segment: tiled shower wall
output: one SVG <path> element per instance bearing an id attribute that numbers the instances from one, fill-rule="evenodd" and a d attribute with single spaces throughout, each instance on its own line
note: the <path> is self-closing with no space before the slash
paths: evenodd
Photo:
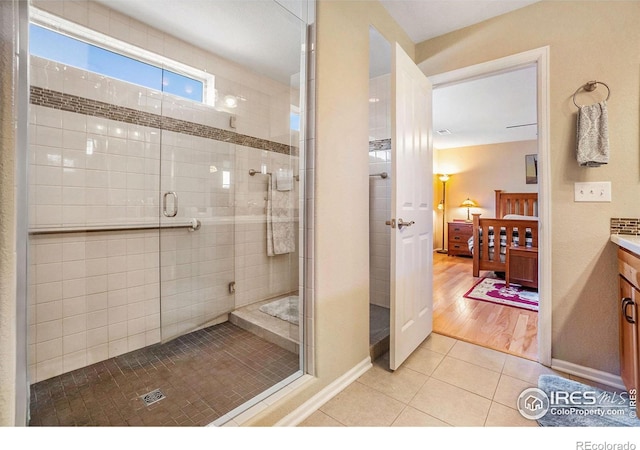
<path id="1" fill-rule="evenodd" d="M 35 230 L 56 227 L 135 223 L 157 223 L 161 201 L 160 192 L 177 191 L 179 196 L 179 213 L 174 222 L 197 218 L 203 224 L 200 230 L 177 229 L 32 235 L 30 239 L 30 371 L 32 383 L 178 335 L 211 322 L 242 305 L 298 290 L 298 253 L 266 257 L 266 209 L 267 175 L 248 176 L 249 169 L 273 171 L 290 167 L 297 173 L 297 149 L 288 146 L 298 138 L 289 134 L 290 88 L 256 76 L 166 36 L 159 36 L 167 52 L 204 62 L 215 63 L 216 85 L 219 90 L 232 89 L 247 100 L 233 110 L 215 109 L 34 57 L 31 63 L 32 90 L 30 152 L 30 229 Z M 44 2 L 37 5 L 80 19 L 101 18 L 115 22 L 123 18 L 91 2 Z M 144 27 L 130 19 L 128 30 L 140 38 Z M 134 112 L 134 120 L 112 116 L 119 111 Z M 291 196 L 297 221 L 298 186 Z M 65 108 L 51 104 L 53 98 L 63 96 Z M 237 115 L 237 128 L 230 129 L 229 114 Z M 236 295 L 229 294 L 228 283 L 236 281 Z M 157 36 L 155 30 L 145 29 L 146 37 Z"/>
<path id="2" fill-rule="evenodd" d="M 369 174 L 375 174 L 385 172 L 390 176 L 384 179 L 378 176 L 369 178 L 370 192 L 370 304 L 390 308 L 390 248 L 391 228 L 384 223 L 391 218 L 391 160 L 390 87 L 390 75 L 383 75 L 370 80 L 370 98 L 378 100 L 370 103 L 369 126 L 370 133 L 369 156 Z"/>

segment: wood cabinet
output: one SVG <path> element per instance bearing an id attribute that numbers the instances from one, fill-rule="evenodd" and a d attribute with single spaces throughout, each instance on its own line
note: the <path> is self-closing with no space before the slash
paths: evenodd
<path id="1" fill-rule="evenodd" d="M 621 376 L 627 391 L 636 390 L 640 387 L 640 346 L 638 328 L 638 301 L 640 301 L 640 256 L 619 247 L 618 252 L 618 264 L 620 296 L 618 306 L 620 345 L 620 364 Z"/>
<path id="2" fill-rule="evenodd" d="M 507 248 L 506 254 L 505 275 L 506 286 L 508 287 L 510 283 L 519 284 L 519 285 L 536 289 L 538 288 L 538 251 L 537 247 L 530 247 L 514 246 L 512 245 Z"/>
<path id="3" fill-rule="evenodd" d="M 639 385 L 638 380 L 639 371 L 638 360 L 638 349 L 637 300 L 640 300 L 640 292 L 623 277 L 620 275 L 620 296 L 619 315 L 620 337 L 620 363 L 621 377 L 627 390 L 637 389 Z"/>
<path id="4" fill-rule="evenodd" d="M 469 250 L 468 241 L 473 235 L 473 224 L 465 222 L 448 222 L 448 256 L 473 256 Z"/>

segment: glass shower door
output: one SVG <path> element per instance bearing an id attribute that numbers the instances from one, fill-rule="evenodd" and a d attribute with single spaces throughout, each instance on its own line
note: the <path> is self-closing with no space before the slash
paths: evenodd
<path id="1" fill-rule="evenodd" d="M 302 373 L 303 351 L 303 315 L 300 274 L 302 253 L 300 213 L 303 195 L 300 173 L 301 74 L 304 67 L 303 45 L 306 27 L 301 20 L 276 2 L 219 2 L 210 2 L 206 12 L 213 29 L 226 27 L 225 22 L 232 21 L 247 34 L 244 45 L 220 35 L 218 49 L 233 48 L 254 54 L 245 58 L 234 54 L 232 63 L 212 51 L 194 50 L 192 46 L 175 43 L 176 49 L 201 75 L 202 85 L 194 84 L 192 74 L 181 73 L 185 78 L 175 77 L 175 69 L 163 78 L 163 87 L 199 92 L 191 100 L 165 91 L 156 101 L 161 111 L 159 210 L 161 342 L 209 343 L 198 346 L 193 368 L 199 375 L 193 380 L 201 397 L 215 398 L 215 409 L 231 415 L 247 407 Z M 184 1 L 180 5 L 187 10 L 200 11 L 201 2 Z M 262 47 L 267 58 L 259 58 L 253 50 Z M 189 59 L 190 52 L 198 53 L 199 59 Z"/>
<path id="2" fill-rule="evenodd" d="M 291 348 L 299 346 L 299 268 L 299 202 L 301 191 L 299 177 L 301 86 L 300 80 L 304 61 L 303 45 L 306 27 L 302 21 L 275 1 L 259 2 L 220 1 L 211 3 L 204 11 L 196 0 L 181 2 L 181 10 L 206 15 L 212 29 L 227 29 L 231 21 L 242 34 L 242 44 L 236 36 L 219 33 L 209 51 L 196 50 L 193 46 L 176 40 L 172 42 L 176 53 L 184 56 L 179 66 L 165 67 L 162 83 L 164 93 L 147 103 L 158 107 L 162 117 L 159 188 L 161 325 L 162 340 L 167 341 L 190 331 L 229 320 L 239 325 L 237 310 L 278 297 L 294 296 L 295 319 L 279 326 L 296 342 Z M 237 54 L 228 53 L 237 48 Z"/>
<path id="3" fill-rule="evenodd" d="M 161 332 L 163 342 L 200 328 L 226 321 L 228 313 L 234 309 L 234 219 L 233 215 L 234 187 L 230 181 L 233 168 L 233 145 L 174 130 L 163 129 L 161 134 L 160 189 L 160 264 Z M 169 113 L 181 110 L 177 101 L 165 98 L 164 103 L 170 102 Z"/>

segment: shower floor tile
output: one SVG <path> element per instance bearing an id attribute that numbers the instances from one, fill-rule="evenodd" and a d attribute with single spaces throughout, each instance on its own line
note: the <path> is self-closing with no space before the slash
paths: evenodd
<path id="1" fill-rule="evenodd" d="M 370 345 L 370 355 L 373 361 L 389 351 L 390 339 L 390 312 L 389 308 L 381 307 L 370 303 L 370 325 L 369 329 Z"/>
<path id="2" fill-rule="evenodd" d="M 31 385 L 30 426 L 205 426 L 299 370 L 299 357 L 230 323 L 226 322 L 175 339 L 167 343 L 153 345 Z M 158 388 L 165 397 L 147 406 L 141 397 Z"/>
<path id="3" fill-rule="evenodd" d="M 370 303 L 370 345 L 373 345 L 390 336 L 390 312 L 389 308 L 381 307 Z"/>

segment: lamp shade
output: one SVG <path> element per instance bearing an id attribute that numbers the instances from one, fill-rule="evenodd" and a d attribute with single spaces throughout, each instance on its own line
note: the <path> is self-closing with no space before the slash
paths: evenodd
<path id="1" fill-rule="evenodd" d="M 447 174 L 442 174 L 438 177 L 440 181 L 444 183 L 449 180 L 450 176 Z"/>
<path id="2" fill-rule="evenodd" d="M 473 207 L 477 207 L 477 204 L 473 201 L 468 198 L 465 200 L 464 200 L 460 206 L 460 207 L 464 207 L 468 208 Z"/>

